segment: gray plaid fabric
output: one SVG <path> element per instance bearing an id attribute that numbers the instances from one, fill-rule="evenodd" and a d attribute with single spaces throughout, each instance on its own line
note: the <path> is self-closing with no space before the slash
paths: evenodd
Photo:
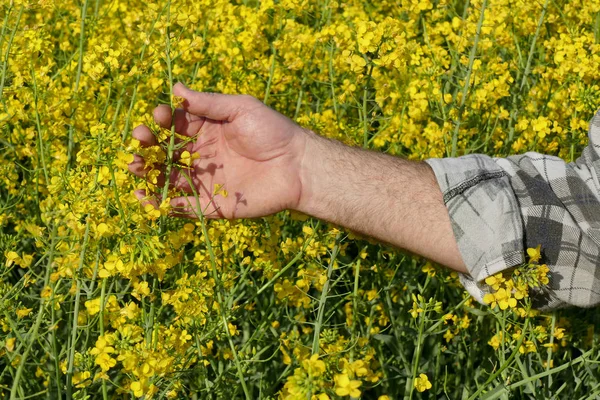
<path id="1" fill-rule="evenodd" d="M 568 306 L 590 307 L 600 303 L 600 113 L 598 111 L 590 123 L 588 145 L 575 163 L 567 163 L 560 158 L 532 152 L 505 158 L 493 158 L 479 154 L 450 158 L 425 160 L 433 169 L 443 194 L 460 252 L 470 273 L 459 276 L 463 285 L 475 299 L 481 302 L 487 291 L 484 279 L 494 274 L 525 262 L 525 249 L 541 245 L 543 261 L 550 269 L 550 283 L 547 289 L 532 296 L 536 308 L 547 310 Z"/>

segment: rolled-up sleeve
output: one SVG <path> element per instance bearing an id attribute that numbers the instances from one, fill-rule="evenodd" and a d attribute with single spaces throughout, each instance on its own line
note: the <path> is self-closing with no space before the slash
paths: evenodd
<path id="1" fill-rule="evenodd" d="M 521 264 L 525 261 L 525 249 L 541 245 L 543 261 L 550 270 L 550 282 L 545 290 L 535 292 L 532 296 L 536 309 L 547 310 L 569 306 L 590 307 L 600 303 L 600 182 L 600 111 L 590 122 L 588 145 L 576 162 L 567 163 L 560 158 L 532 152 L 505 158 L 494 158 L 479 154 L 450 158 L 425 160 L 433 169 L 444 197 L 458 246 L 469 273 L 460 275 L 461 282 L 473 297 L 481 303 L 488 290 L 484 282 L 487 277 Z"/>

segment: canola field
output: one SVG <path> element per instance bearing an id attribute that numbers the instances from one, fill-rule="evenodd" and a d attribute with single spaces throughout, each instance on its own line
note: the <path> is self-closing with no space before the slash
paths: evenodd
<path id="1" fill-rule="evenodd" d="M 351 145 L 416 160 L 480 153 L 501 157 L 535 150 L 574 161 L 587 143 L 588 123 L 600 104 L 600 0 L 65 0 L 2 0 L 0 16 L 0 399 L 312 399 L 590 399 L 600 397 L 599 315 L 593 310 L 571 310 L 542 313 L 532 308 L 528 289 L 548 284 L 548 270 L 539 249 L 528 249 L 528 263 L 487 280 L 493 292 L 480 305 L 465 292 L 454 272 L 338 227 L 289 211 L 249 221 L 170 218 L 167 197 L 176 195 L 129 173 L 127 165 L 141 149 L 130 133 L 139 124 L 151 125 L 158 138 L 168 141 L 173 133 L 152 123 L 152 110 L 158 103 L 178 107 L 171 87 L 179 81 L 196 90 L 252 95 L 306 128 Z M 164 194 L 162 207 L 142 206 L 133 192 L 140 188 Z M 147 160 L 172 162 L 169 149 L 159 146 L 145 150 Z M 226 196 L 225 188 L 215 186 L 215 195 Z"/>

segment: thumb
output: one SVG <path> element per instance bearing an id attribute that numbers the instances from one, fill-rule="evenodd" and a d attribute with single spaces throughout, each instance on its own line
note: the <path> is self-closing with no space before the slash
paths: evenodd
<path id="1" fill-rule="evenodd" d="M 217 93 L 198 92 L 188 88 L 179 82 L 174 85 L 173 90 L 174 95 L 184 98 L 182 106 L 185 110 L 191 114 L 219 121 L 232 121 L 235 117 L 236 113 L 240 110 L 240 96 L 229 95 Z"/>

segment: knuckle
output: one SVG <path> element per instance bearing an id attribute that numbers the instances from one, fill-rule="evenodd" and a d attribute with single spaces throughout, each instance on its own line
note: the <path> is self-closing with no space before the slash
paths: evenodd
<path id="1" fill-rule="evenodd" d="M 256 104 L 260 101 L 254 97 L 254 96 L 246 94 L 241 94 L 243 95 L 239 95 L 239 99 L 241 103 L 247 106 L 251 106 Z"/>

